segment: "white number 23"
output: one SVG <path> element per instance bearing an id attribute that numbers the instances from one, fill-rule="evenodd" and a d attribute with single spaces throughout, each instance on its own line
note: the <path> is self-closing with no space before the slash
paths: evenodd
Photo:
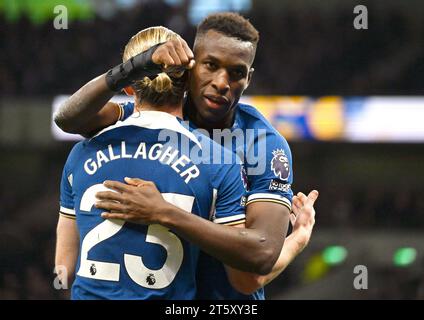
<path id="1" fill-rule="evenodd" d="M 149 225 L 145 241 L 151 243 L 161 245 L 167 251 L 167 257 L 165 262 L 160 269 L 154 270 L 147 268 L 143 262 L 143 257 L 130 254 L 124 254 L 124 261 L 125 267 L 131 279 L 139 285 L 151 289 L 161 289 L 166 287 L 171 284 L 180 268 L 183 260 L 184 253 L 181 241 L 177 236 L 161 225 L 154 224 Z M 100 280 L 119 281 L 121 264 L 90 260 L 88 258 L 88 252 L 95 246 L 111 237 L 120 231 L 124 225 L 125 221 L 116 219 L 112 219 L 104 221 L 88 232 L 82 242 L 80 267 L 77 273 L 80 276 Z M 101 184 L 97 184 L 90 187 L 84 192 L 80 205 L 80 210 L 90 212 L 96 200 L 95 193 L 102 191 L 112 191 Z M 162 193 L 165 200 L 186 211 L 191 212 L 195 197 L 172 193 Z"/>

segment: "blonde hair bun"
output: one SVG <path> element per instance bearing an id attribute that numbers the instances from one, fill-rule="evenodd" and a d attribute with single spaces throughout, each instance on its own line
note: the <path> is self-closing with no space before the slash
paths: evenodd
<path id="1" fill-rule="evenodd" d="M 183 98 L 185 86 L 185 81 L 173 81 L 172 78 L 177 78 L 182 77 L 184 73 L 180 71 L 179 73 L 170 72 L 170 75 L 164 72 L 160 73 L 155 79 L 151 80 L 150 78 L 146 77 L 135 82 L 133 86 L 137 96 L 142 101 L 147 101 L 158 105 L 162 105 L 167 103 L 174 104 Z M 125 62 L 134 56 L 147 50 L 153 46 L 170 40 L 182 38 L 179 35 L 167 28 L 162 26 L 157 26 L 145 29 L 139 32 L 130 39 L 124 50 L 123 57 L 123 61 Z"/>

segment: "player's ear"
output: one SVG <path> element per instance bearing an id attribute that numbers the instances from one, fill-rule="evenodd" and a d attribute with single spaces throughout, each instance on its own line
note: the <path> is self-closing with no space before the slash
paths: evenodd
<path id="1" fill-rule="evenodd" d="M 134 89 L 130 86 L 126 87 L 122 90 L 129 96 L 134 96 L 135 94 Z"/>
<path id="2" fill-rule="evenodd" d="M 246 90 L 249 85 L 253 75 L 254 69 L 255 68 L 250 68 L 248 72 L 246 84 L 245 88 Z"/>

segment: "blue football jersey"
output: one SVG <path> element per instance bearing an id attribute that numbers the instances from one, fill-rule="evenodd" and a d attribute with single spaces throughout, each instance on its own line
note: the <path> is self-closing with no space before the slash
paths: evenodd
<path id="1" fill-rule="evenodd" d="M 286 140 L 257 109 L 250 105 L 239 103 L 236 108 L 235 119 L 232 127 L 222 133 L 229 138 L 219 141 L 215 140 L 230 149 L 242 159 L 245 180 L 245 184 L 249 191 L 247 195 L 247 205 L 257 201 L 268 201 L 282 204 L 290 210 L 293 193 L 291 187 L 293 181 L 292 158 L 291 151 Z M 198 286 L 197 299 L 206 299 L 261 300 L 265 299 L 263 288 L 251 295 L 244 295 L 237 292 L 229 283 L 224 266 L 221 262 L 201 251 L 197 273 L 197 282 Z M 123 117 L 127 117 L 133 110 L 134 106 L 131 102 L 121 105 Z M 230 145 L 224 142 L 231 141 Z"/>
<path id="2" fill-rule="evenodd" d="M 65 164 L 61 182 L 60 213 L 70 218 L 76 218 L 80 239 L 80 249 L 75 280 L 72 287 L 72 299 L 194 299 L 196 294 L 196 272 L 200 249 L 179 237 L 169 229 L 159 225 L 139 225 L 115 219 L 106 220 L 101 217 L 101 210 L 94 206 L 96 192 L 106 190 L 102 183 L 106 180 L 124 181 L 124 177 L 136 177 L 146 180 L 154 181 L 165 200 L 187 211 L 218 223 L 237 223 L 244 220 L 244 186 L 241 177 L 241 165 L 212 163 L 209 158 L 213 152 L 202 152 L 205 148 L 220 149 L 223 155 L 229 152 L 217 144 L 195 135 L 192 130 L 171 114 L 154 111 L 136 112 L 125 120 L 103 130 L 94 137 L 83 141 L 74 146 Z"/>
<path id="3" fill-rule="evenodd" d="M 255 107 L 239 103 L 236 110 L 234 124 L 227 134 L 235 136 L 241 135 L 244 139 L 244 143 L 232 143 L 233 151 L 238 154 L 244 163 L 248 191 L 247 204 L 259 201 L 265 201 L 279 203 L 291 210 L 291 203 L 293 195 L 291 185 L 293 181 L 292 158 L 289 146 L 285 139 L 264 117 Z M 198 286 L 197 299 L 203 299 L 214 300 L 221 299 L 244 300 L 265 300 L 264 288 L 260 289 L 251 295 L 244 295 L 236 291 L 229 283 L 223 264 L 214 258 L 202 252 L 199 258 L 199 263 L 197 271 L 197 282 Z"/>

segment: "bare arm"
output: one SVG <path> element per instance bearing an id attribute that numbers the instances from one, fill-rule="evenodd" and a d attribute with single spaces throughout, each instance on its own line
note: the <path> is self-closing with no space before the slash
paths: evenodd
<path id="1" fill-rule="evenodd" d="M 236 228 L 233 226 L 220 225 L 207 220 L 192 214 L 189 215 L 181 210 L 170 207 L 164 217 L 159 223 L 168 227 L 176 232 L 185 239 L 197 245 L 204 251 L 226 264 L 238 269 L 253 272 L 264 275 L 270 272 L 279 255 L 284 239 L 281 235 L 285 224 L 287 228 L 289 212 L 287 208 L 280 205 L 279 210 L 269 211 L 266 212 L 262 211 L 262 205 L 259 201 L 248 206 L 250 213 L 250 223 L 246 222 L 245 228 Z M 286 225 L 284 222 L 285 217 L 287 221 Z M 261 215 L 256 215 L 256 213 L 261 213 Z"/>
<path id="2" fill-rule="evenodd" d="M 57 237 L 55 259 L 55 264 L 57 272 L 63 270 L 63 267 L 66 268 L 66 274 L 59 272 L 58 276 L 62 283 L 66 280 L 68 284 L 72 283 L 74 277 L 76 264 L 78 256 L 79 244 L 79 236 L 75 219 L 64 217 L 60 215 L 59 218 L 57 228 Z M 67 275 L 66 279 L 63 278 Z"/>
<path id="3" fill-rule="evenodd" d="M 119 107 L 116 103 L 107 102 L 112 98 L 115 93 L 108 88 L 105 78 L 105 73 L 87 83 L 69 98 L 65 102 L 56 113 L 54 116 L 55 123 L 64 131 L 70 133 L 77 133 L 88 136 L 95 132 L 116 122 L 119 116 Z"/>
<path id="4" fill-rule="evenodd" d="M 286 268 L 303 249 L 298 243 L 293 234 L 292 234 L 287 237 L 285 241 L 279 257 L 272 270 L 268 275 L 262 275 L 246 272 L 232 268 L 227 265 L 225 266 L 230 283 L 236 290 L 245 295 L 249 295 L 268 284 L 282 273 Z"/>
<path id="5" fill-rule="evenodd" d="M 259 274 L 268 274 L 272 269 L 281 251 L 284 239 L 281 235 L 286 233 L 289 219 L 289 209 L 279 204 L 267 204 L 274 205 L 271 210 L 265 211 L 261 202 L 253 203 L 248 206 L 249 214 L 246 224 L 246 228 L 241 229 L 230 226 L 220 225 L 185 211 L 165 201 L 157 189 L 154 183 L 137 179 L 131 179 L 141 181 L 139 185 L 128 185 L 112 181 L 106 181 L 105 186 L 119 192 L 99 192 L 96 196 L 102 201 L 96 202 L 97 207 L 114 212 L 101 214 L 105 218 L 111 219 L 115 218 L 142 224 L 158 223 L 171 229 L 187 240 L 199 246 L 203 250 L 226 264 L 238 269 Z"/>
<path id="6" fill-rule="evenodd" d="M 118 105 L 108 101 L 113 97 L 115 93 L 131 85 L 135 80 L 142 79 L 146 76 L 152 77 L 162 71 L 162 66 L 165 71 L 191 69 L 194 65 L 194 56 L 191 50 L 183 39 L 174 39 L 157 46 L 155 46 L 123 63 L 87 83 L 69 98 L 60 108 L 54 116 L 55 123 L 64 131 L 70 133 L 77 133 L 86 136 L 90 136 L 94 133 L 116 122 L 119 116 L 119 109 Z"/>
<path id="7" fill-rule="evenodd" d="M 245 272 L 226 266 L 227 273 L 230 282 L 235 289 L 244 294 L 248 295 L 263 287 L 272 281 L 281 274 L 294 259 L 298 255 L 302 252 L 309 242 L 315 222 L 315 211 L 313 206 L 318 197 L 318 192 L 314 190 L 307 197 L 302 192 L 293 198 L 293 210 L 294 214 L 291 215 L 292 219 L 293 229 L 292 233 L 286 238 L 281 252 L 277 261 L 269 274 L 265 275 L 261 275 Z M 244 227 L 239 225 L 238 227 Z"/>

